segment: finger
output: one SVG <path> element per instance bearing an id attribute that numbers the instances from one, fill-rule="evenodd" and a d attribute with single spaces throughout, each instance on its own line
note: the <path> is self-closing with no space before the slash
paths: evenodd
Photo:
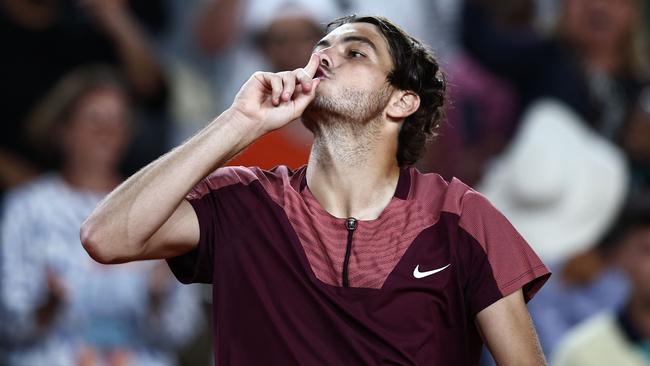
<path id="1" fill-rule="evenodd" d="M 294 74 L 290 72 L 281 73 L 283 85 L 283 89 L 281 97 L 282 101 L 286 102 L 290 100 L 294 92 L 296 84 L 296 79 Z"/>
<path id="2" fill-rule="evenodd" d="M 307 106 L 315 97 L 316 90 L 321 80 L 319 79 L 314 79 L 311 90 L 305 93 L 301 93 L 296 97 L 294 101 L 295 105 L 295 110 L 299 113 L 293 118 L 298 118 L 302 113 Z"/>
<path id="3" fill-rule="evenodd" d="M 313 53 L 310 58 L 308 64 L 302 69 L 305 76 L 305 78 L 301 79 L 301 85 L 303 86 L 303 90 L 306 94 L 311 91 L 313 86 L 313 78 L 319 66 L 320 62 L 320 57 L 317 53 Z"/>
<path id="4" fill-rule="evenodd" d="M 272 104 L 277 106 L 280 102 L 280 98 L 283 88 L 282 78 L 277 75 L 269 73 L 264 73 L 264 79 L 267 84 L 271 86 L 271 94 Z"/>
<path id="5" fill-rule="evenodd" d="M 311 90 L 311 89 L 313 78 L 308 75 L 304 69 L 298 69 L 294 71 L 294 73 L 295 77 L 301 87 L 302 92 L 307 93 Z"/>
<path id="6" fill-rule="evenodd" d="M 293 99 L 297 98 L 300 94 L 305 93 L 307 93 L 304 89 L 302 85 L 303 84 L 297 83 L 296 86 L 294 93 L 294 97 Z"/>
<path id="7" fill-rule="evenodd" d="M 320 57 L 317 53 L 313 53 L 310 58 L 309 61 L 305 67 L 303 68 L 307 75 L 310 79 L 313 78 L 318 68 L 320 61 Z"/>

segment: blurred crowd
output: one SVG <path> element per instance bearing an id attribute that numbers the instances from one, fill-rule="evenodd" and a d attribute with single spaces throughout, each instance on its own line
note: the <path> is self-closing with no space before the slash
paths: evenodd
<path id="1" fill-rule="evenodd" d="M 422 172 L 435 172 L 448 179 L 455 176 L 486 195 L 512 222 L 555 274 L 528 306 L 550 365 L 650 365 L 650 38 L 650 0 L 633 0 L 315 0 L 0 0 L 0 39 L 6 48 L 0 69 L 3 112 L 0 139 L 0 365 L 210 365 L 210 289 L 177 284 L 162 260 L 108 267 L 91 261 L 79 243 L 79 227 L 98 202 L 126 177 L 189 137 L 229 106 L 238 89 L 253 72 L 291 70 L 304 65 L 329 20 L 350 13 L 386 16 L 432 47 L 449 79 L 447 120 L 417 166 Z M 307 162 L 312 136 L 297 120 L 267 135 L 227 164 L 272 167 L 282 163 L 294 169 Z M 493 363 L 486 352 L 484 365 Z"/>

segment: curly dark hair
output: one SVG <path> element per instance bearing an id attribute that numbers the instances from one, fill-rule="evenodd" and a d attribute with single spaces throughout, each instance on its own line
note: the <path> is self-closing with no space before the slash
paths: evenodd
<path id="1" fill-rule="evenodd" d="M 420 106 L 414 113 L 405 119 L 398 137 L 398 144 L 397 159 L 400 166 L 413 164 L 422 156 L 426 142 L 436 135 L 436 130 L 445 117 L 444 109 L 446 98 L 446 80 L 431 50 L 420 41 L 409 35 L 403 30 L 386 18 L 378 16 L 364 16 L 350 15 L 336 19 L 327 25 L 327 33 L 347 23 L 369 23 L 376 26 L 387 41 L 394 68 L 389 74 L 387 80 L 393 86 L 402 90 L 410 90 L 418 94 L 420 98 Z"/>

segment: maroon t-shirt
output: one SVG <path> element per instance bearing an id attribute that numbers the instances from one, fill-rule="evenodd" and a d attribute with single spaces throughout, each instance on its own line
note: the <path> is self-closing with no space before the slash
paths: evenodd
<path id="1" fill-rule="evenodd" d="M 183 283 L 200 282 L 213 284 L 215 365 L 478 365 L 482 342 L 474 322 L 475 315 L 494 302 L 523 287 L 526 301 L 533 297 L 551 273 L 507 220 L 481 195 L 455 179 L 448 183 L 436 174 L 422 174 L 412 168 L 402 168 L 394 196 L 377 220 L 357 220 L 352 228 L 346 219 L 333 217 L 321 207 L 306 185 L 306 166 L 293 172 L 282 166 L 270 171 L 253 168 L 233 167 L 221 168 L 198 184 L 187 197 L 197 214 L 200 227 L 200 240 L 196 250 L 168 260 L 172 271 Z"/>

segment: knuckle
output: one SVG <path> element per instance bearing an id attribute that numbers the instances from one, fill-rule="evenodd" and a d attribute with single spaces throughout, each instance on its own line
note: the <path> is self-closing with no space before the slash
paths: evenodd
<path id="1" fill-rule="evenodd" d="M 300 69 L 296 69 L 296 75 L 297 75 L 302 78 L 303 77 L 307 77 L 308 75 L 307 71 L 303 68 L 298 68 Z"/>

